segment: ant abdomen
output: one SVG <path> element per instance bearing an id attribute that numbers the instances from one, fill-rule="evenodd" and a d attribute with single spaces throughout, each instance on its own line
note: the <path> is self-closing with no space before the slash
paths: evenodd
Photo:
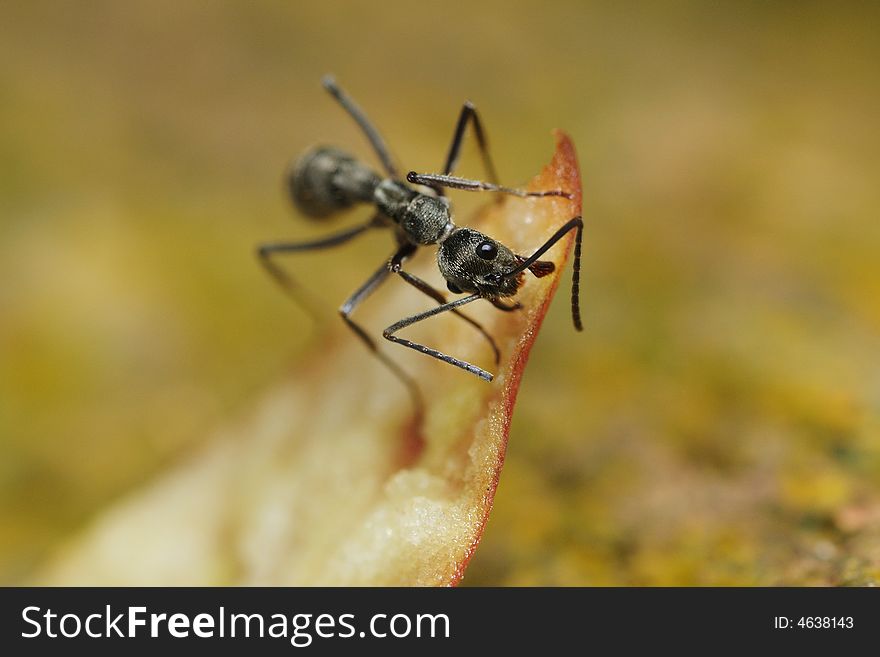
<path id="1" fill-rule="evenodd" d="M 309 150 L 290 167 L 286 176 L 287 190 L 295 206 L 305 215 L 312 218 L 324 218 L 363 202 L 372 202 L 374 190 L 381 179 L 376 173 L 357 161 L 350 155 L 338 149 L 327 146 L 318 146 Z"/>

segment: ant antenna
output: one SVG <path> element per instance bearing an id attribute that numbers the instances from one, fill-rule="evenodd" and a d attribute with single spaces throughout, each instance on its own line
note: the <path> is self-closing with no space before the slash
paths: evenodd
<path id="1" fill-rule="evenodd" d="M 514 277 L 529 268 L 548 250 L 567 233 L 573 229 L 576 229 L 573 263 L 573 273 L 571 303 L 572 318 L 574 326 L 577 331 L 582 331 L 583 327 L 580 314 L 579 301 L 579 287 L 580 269 L 583 223 L 581 215 L 571 219 L 559 229 L 531 256 L 521 261 L 517 267 L 501 275 L 501 278 L 507 278 Z"/>
<path id="2" fill-rule="evenodd" d="M 554 196 L 569 199 L 573 198 L 572 194 L 561 190 L 551 190 L 534 192 L 506 187 L 495 184 L 448 175 L 436 174 L 420 174 L 412 171 L 407 174 L 406 179 L 409 183 L 430 186 L 439 186 L 468 191 L 486 191 L 503 193 L 521 197 L 550 197 Z"/>

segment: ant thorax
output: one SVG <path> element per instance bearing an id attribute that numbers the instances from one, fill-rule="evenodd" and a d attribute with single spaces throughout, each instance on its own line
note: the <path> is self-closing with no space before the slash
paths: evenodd
<path id="1" fill-rule="evenodd" d="M 379 210 L 394 221 L 413 244 L 427 245 L 436 244 L 446 238 L 454 228 L 451 217 L 449 202 L 445 197 L 437 197 L 419 193 L 401 182 L 391 179 L 383 179 L 376 187 L 373 194 L 373 200 Z"/>

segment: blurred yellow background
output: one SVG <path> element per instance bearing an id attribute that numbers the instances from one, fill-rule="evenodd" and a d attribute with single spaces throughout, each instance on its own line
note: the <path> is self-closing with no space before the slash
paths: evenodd
<path id="1" fill-rule="evenodd" d="M 20 583 L 67 537 L 108 503 L 196 447 L 293 366 L 319 330 L 273 286 L 252 257 L 255 242 L 322 235 L 329 228 L 297 219 L 282 196 L 281 174 L 289 159 L 314 142 L 332 142 L 374 162 L 357 128 L 320 88 L 320 75 L 332 71 L 380 127 L 406 169 L 434 171 L 441 166 L 461 102 L 473 99 L 483 116 L 500 176 L 508 185 L 524 182 L 549 159 L 554 126 L 570 132 L 578 147 L 585 191 L 584 334 L 573 333 L 564 300 L 567 281 L 537 341 L 520 395 L 495 508 L 465 584 L 863 584 L 880 582 L 880 109 L 878 11 L 820 3 L 542 3 L 190 2 L 3 2 L 0 12 L 0 584 Z M 330 253 L 303 257 L 296 266 L 332 308 L 387 254 L 387 235 Z M 469 143 L 459 171 L 481 176 L 476 150 Z M 455 194 L 459 217 L 484 199 Z"/>

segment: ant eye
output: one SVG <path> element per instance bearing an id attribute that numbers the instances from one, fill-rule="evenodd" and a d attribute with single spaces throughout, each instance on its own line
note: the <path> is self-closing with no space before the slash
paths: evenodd
<path id="1" fill-rule="evenodd" d="M 492 241 L 482 241 L 476 248 L 476 252 L 479 257 L 485 260 L 493 260 L 497 255 L 497 247 Z"/>

